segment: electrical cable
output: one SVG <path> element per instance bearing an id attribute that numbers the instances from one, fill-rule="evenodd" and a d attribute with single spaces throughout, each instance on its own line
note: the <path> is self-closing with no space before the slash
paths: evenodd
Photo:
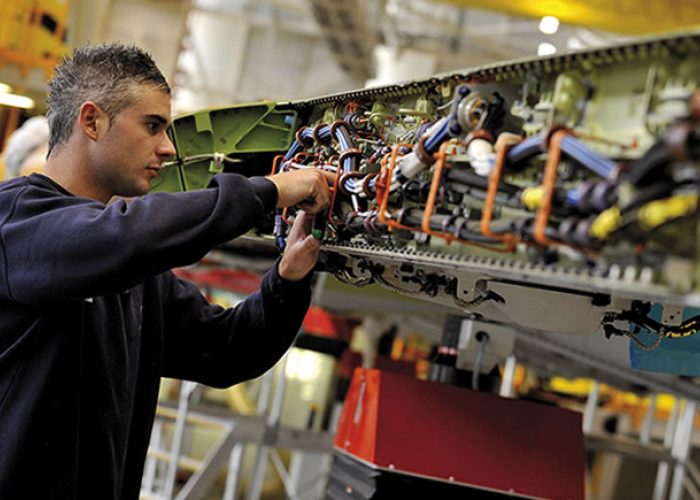
<path id="1" fill-rule="evenodd" d="M 670 150 L 664 140 L 659 140 L 639 159 L 631 163 L 623 173 L 622 178 L 624 181 L 636 186 L 649 186 L 660 180 L 661 175 L 660 171 L 666 168 L 672 162 Z"/>
<path id="2" fill-rule="evenodd" d="M 488 190 L 489 179 L 454 167 L 445 171 L 444 178 L 450 182 L 455 182 L 479 188 L 484 190 Z M 518 196 L 522 189 L 521 187 L 511 184 L 501 182 L 498 186 L 498 191 L 505 193 L 512 196 Z"/>
<path id="3" fill-rule="evenodd" d="M 638 208 L 652 201 L 670 196 L 675 189 L 690 184 L 697 182 L 692 180 L 677 182 L 671 179 L 663 179 L 638 191 L 631 200 L 620 207 L 620 212 L 624 214 L 630 211 Z"/>
<path id="4" fill-rule="evenodd" d="M 239 158 L 231 158 L 222 153 L 214 153 L 210 154 L 200 154 L 187 157 L 180 159 L 173 160 L 161 163 L 163 168 L 179 165 L 182 165 L 193 162 L 205 160 L 213 160 L 218 165 L 225 163 L 230 164 L 234 164 L 243 162 L 243 160 Z"/>
<path id="5" fill-rule="evenodd" d="M 448 215 L 433 215 L 430 220 L 430 226 L 431 230 L 449 233 L 462 240 L 483 244 L 497 245 L 501 241 L 481 235 L 481 232 L 470 230 L 467 225 L 469 221 L 464 217 L 456 217 Z M 401 213 L 399 217 L 402 224 L 419 229 L 422 224 L 424 213 L 421 209 L 408 209 Z M 475 226 L 479 224 L 477 221 L 473 221 Z"/>
<path id="6" fill-rule="evenodd" d="M 472 378 L 471 383 L 473 390 L 479 390 L 479 385 L 478 383 L 479 375 L 484 358 L 485 353 L 487 345 L 489 341 L 489 337 L 488 333 L 483 331 L 476 332 L 475 338 L 480 344 L 479 352 L 477 356 L 472 374 Z"/>

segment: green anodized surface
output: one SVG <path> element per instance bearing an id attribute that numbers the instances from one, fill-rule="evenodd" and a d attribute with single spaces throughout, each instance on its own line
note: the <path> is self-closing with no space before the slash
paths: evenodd
<path id="1" fill-rule="evenodd" d="M 177 151 L 177 157 L 166 163 L 160 174 L 151 184 L 151 192 L 161 191 L 174 192 L 205 188 L 212 175 L 225 170 L 236 172 L 236 161 L 240 161 L 240 156 L 261 153 L 285 152 L 294 141 L 296 111 L 288 109 L 280 109 L 276 102 L 263 102 L 244 105 L 238 105 L 208 109 L 175 117 L 168 133 Z"/>

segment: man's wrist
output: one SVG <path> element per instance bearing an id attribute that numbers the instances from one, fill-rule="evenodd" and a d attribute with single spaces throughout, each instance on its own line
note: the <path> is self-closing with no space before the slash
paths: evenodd
<path id="1" fill-rule="evenodd" d="M 310 281 L 313 274 L 313 269 L 310 270 L 302 276 L 289 276 L 289 269 L 286 262 L 283 265 L 284 256 L 282 256 L 277 259 L 273 268 L 278 281 L 283 287 L 291 287 L 295 289 L 302 284 L 306 284 Z"/>
<path id="2" fill-rule="evenodd" d="M 308 273 L 308 272 L 302 275 L 297 271 L 293 271 L 289 265 L 288 266 L 287 261 L 283 256 L 279 262 L 278 269 L 278 273 L 281 278 L 286 281 L 291 282 L 297 282 L 302 280 Z"/>
<path id="3" fill-rule="evenodd" d="M 261 200 L 266 211 L 274 209 L 277 205 L 279 194 L 277 186 L 273 181 L 265 177 L 251 177 L 249 179 L 257 196 Z"/>

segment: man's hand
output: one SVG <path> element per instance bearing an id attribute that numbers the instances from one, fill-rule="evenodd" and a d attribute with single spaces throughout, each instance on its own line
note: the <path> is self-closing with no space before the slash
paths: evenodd
<path id="1" fill-rule="evenodd" d="M 281 208 L 295 205 L 308 214 L 314 214 L 320 212 L 330 204 L 330 197 L 329 184 L 333 184 L 335 179 L 334 173 L 317 169 L 306 169 L 304 170 L 292 170 L 271 176 L 267 178 L 276 185 L 278 193 L 277 207 Z"/>
<path id="2" fill-rule="evenodd" d="M 298 281 L 305 277 L 313 268 L 317 261 L 319 255 L 320 241 L 312 236 L 313 216 L 309 215 L 302 211 L 299 211 L 289 234 L 283 256 L 279 264 L 278 270 L 281 277 L 290 281 Z"/>

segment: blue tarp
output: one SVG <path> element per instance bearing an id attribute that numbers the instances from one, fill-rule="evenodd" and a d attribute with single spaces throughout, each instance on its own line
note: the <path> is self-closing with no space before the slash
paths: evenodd
<path id="1" fill-rule="evenodd" d="M 696 334 L 681 338 L 674 338 L 664 337 L 657 348 L 649 351 L 641 349 L 630 339 L 630 360 L 632 368 L 649 371 L 692 376 L 700 376 L 700 331 Z M 645 345 L 653 345 L 657 339 L 657 334 L 643 329 L 637 334 L 637 339 Z M 654 304 L 649 315 L 653 319 L 661 321 L 663 307 L 659 304 Z M 682 322 L 700 314 L 700 308 L 684 308 Z M 630 331 L 634 331 L 634 325 L 630 325 Z"/>

